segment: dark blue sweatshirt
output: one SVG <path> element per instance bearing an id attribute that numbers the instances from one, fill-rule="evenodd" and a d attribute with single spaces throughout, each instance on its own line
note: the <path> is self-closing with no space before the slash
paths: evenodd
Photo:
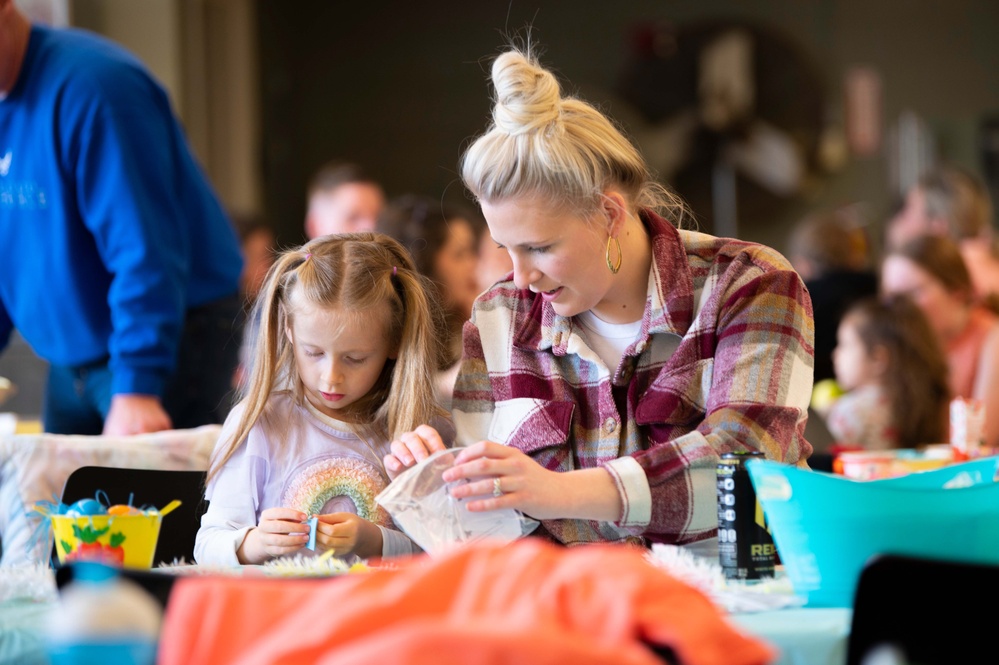
<path id="1" fill-rule="evenodd" d="M 237 237 L 220 204 L 191 153 L 163 89 L 134 57 L 110 42 L 85 32 L 33 26 L 24 63 L 14 88 L 0 103 L 0 349 L 7 344 L 12 327 L 17 329 L 39 356 L 54 364 L 79 365 L 109 358 L 113 393 L 161 394 L 174 365 L 186 310 L 236 292 L 242 263 Z"/>

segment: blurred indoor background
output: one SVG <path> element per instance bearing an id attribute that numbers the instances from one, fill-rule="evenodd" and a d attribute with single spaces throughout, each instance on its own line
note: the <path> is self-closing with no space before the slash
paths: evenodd
<path id="1" fill-rule="evenodd" d="M 598 0 L 434 0 L 430 2 L 304 0 L 21 0 L 17 3 L 39 17 L 100 32 L 134 51 L 166 86 L 196 152 L 226 205 L 235 212 L 261 214 L 273 227 L 281 246 L 302 242 L 306 185 L 314 171 L 329 159 L 355 160 L 382 182 L 389 197 L 411 191 L 460 201 L 466 198 L 455 172 L 462 148 L 486 126 L 491 105 L 487 76 L 490 59 L 513 36 L 539 43 L 543 63 L 557 71 L 578 94 L 615 117 L 642 148 L 651 165 L 690 202 L 702 231 L 763 242 L 785 252 L 790 226 L 813 210 L 849 207 L 877 247 L 885 219 L 893 213 L 905 188 L 936 159 L 956 162 L 983 176 L 996 193 L 999 175 L 999 1 L 979 0 L 880 2 L 868 0 L 631 0 L 614 3 Z M 0 358 L 0 376 L 15 351 L 16 344 Z"/>

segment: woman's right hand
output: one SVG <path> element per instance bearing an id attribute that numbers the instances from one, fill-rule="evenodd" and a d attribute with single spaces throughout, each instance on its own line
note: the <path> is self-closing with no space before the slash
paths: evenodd
<path id="1" fill-rule="evenodd" d="M 237 551 L 237 557 L 241 564 L 261 564 L 273 558 L 293 553 L 303 548 L 309 542 L 310 528 L 306 521 L 309 517 L 304 513 L 295 509 L 277 507 L 262 511 L 258 526 L 249 530 Z"/>
<path id="2" fill-rule="evenodd" d="M 382 459 L 390 479 L 393 480 L 406 469 L 427 458 L 433 453 L 447 449 L 437 430 L 428 425 L 421 425 L 411 432 L 407 432 L 392 442 L 390 447 L 391 452 Z"/>

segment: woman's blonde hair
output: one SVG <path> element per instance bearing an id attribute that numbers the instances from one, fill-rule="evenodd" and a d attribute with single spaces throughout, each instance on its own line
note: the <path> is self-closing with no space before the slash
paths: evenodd
<path id="1" fill-rule="evenodd" d="M 529 50 L 515 47 L 495 58 L 491 74 L 495 95 L 491 126 L 464 152 L 460 167 L 463 183 L 478 201 L 495 202 L 527 196 L 536 197 L 584 216 L 598 210 L 604 190 L 614 186 L 624 195 L 630 206 L 655 210 L 680 225 L 687 209 L 678 197 L 653 178 L 643 157 L 610 119 L 586 102 L 574 97 L 563 97 L 556 77 L 539 64 Z"/>
<path id="2" fill-rule="evenodd" d="M 305 398 L 295 362 L 292 343 L 285 331 L 291 327 L 294 314 L 292 299 L 323 310 L 335 309 L 351 316 L 365 316 L 386 305 L 390 313 L 386 333 L 391 348 L 397 351 L 397 360 L 387 360 L 381 376 L 367 396 L 351 405 L 352 420 L 361 422 L 359 435 L 376 435 L 392 439 L 440 415 L 446 415 L 436 402 L 433 377 L 442 354 L 443 322 L 439 305 L 434 300 L 426 278 L 416 271 L 411 256 L 395 239 L 381 233 L 355 233 L 320 236 L 299 248 L 283 252 L 268 273 L 253 314 L 261 321 L 254 346 L 252 371 L 243 401 L 244 409 L 235 433 L 213 457 L 209 479 L 214 476 L 244 441 L 264 410 L 272 392 L 288 389 L 297 403 L 305 405 Z"/>

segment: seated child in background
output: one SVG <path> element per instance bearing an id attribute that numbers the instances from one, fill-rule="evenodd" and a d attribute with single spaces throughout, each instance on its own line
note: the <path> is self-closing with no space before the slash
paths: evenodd
<path id="1" fill-rule="evenodd" d="M 303 550 L 310 538 L 309 518 L 317 515 L 315 553 L 332 549 L 337 557 L 393 556 L 419 550 L 394 526 L 373 498 L 389 483 L 382 461 L 393 439 L 427 421 L 445 416 L 434 400 L 433 380 L 442 335 L 439 308 L 403 246 L 383 234 L 362 233 L 324 236 L 282 254 L 271 269 L 257 303 L 261 322 L 246 396 L 227 418 L 209 468 L 206 497 L 211 502 L 197 535 L 195 557 L 199 564 L 227 565 L 258 564 Z"/>
<path id="2" fill-rule="evenodd" d="M 847 311 L 838 327 L 837 344 L 833 356 L 837 381 L 847 393 L 832 404 L 825 420 L 838 444 L 861 447 L 870 450 L 914 447 L 921 444 L 938 443 L 947 441 L 949 393 L 946 361 L 935 334 L 919 308 L 903 295 L 883 300 L 872 298 L 858 302 Z"/>

